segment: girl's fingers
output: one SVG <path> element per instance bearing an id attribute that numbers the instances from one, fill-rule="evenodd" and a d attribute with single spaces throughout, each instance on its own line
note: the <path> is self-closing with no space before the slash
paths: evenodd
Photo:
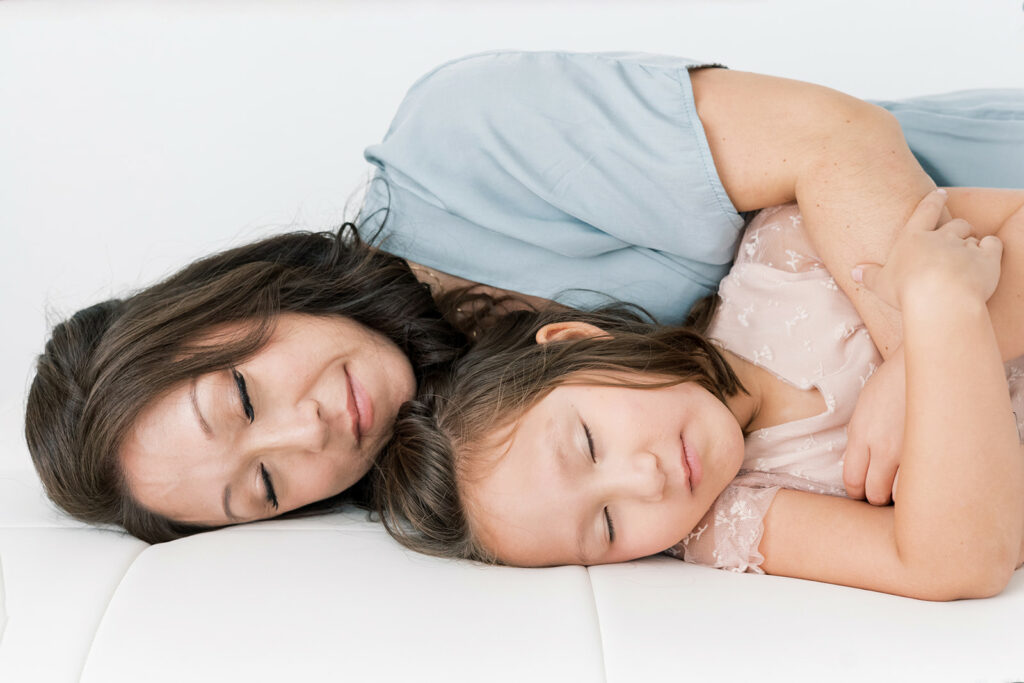
<path id="1" fill-rule="evenodd" d="M 982 249 L 995 252 L 1001 255 L 1003 246 L 999 237 L 995 235 L 987 235 L 980 240 L 979 247 Z"/>
<path id="2" fill-rule="evenodd" d="M 865 498 L 865 483 L 870 459 L 870 455 L 866 444 L 857 443 L 852 437 L 848 442 L 848 446 L 843 458 L 843 481 L 848 497 L 861 500 Z"/>
<path id="3" fill-rule="evenodd" d="M 893 486 L 899 464 L 895 462 L 883 465 L 873 461 L 866 475 L 865 482 L 865 497 L 871 505 L 882 506 L 887 505 L 892 499 Z"/>
<path id="4" fill-rule="evenodd" d="M 940 226 L 939 230 L 947 231 L 955 235 L 961 239 L 966 239 L 970 237 L 973 229 L 971 225 L 966 221 L 962 219 L 954 219 Z"/>

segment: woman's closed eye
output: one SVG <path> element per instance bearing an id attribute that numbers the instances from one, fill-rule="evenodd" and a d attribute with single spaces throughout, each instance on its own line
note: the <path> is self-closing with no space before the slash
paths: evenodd
<path id="1" fill-rule="evenodd" d="M 580 422 L 582 423 L 588 446 L 590 456 L 592 461 L 596 463 L 596 459 L 593 436 L 588 426 L 585 422 Z"/>
<path id="2" fill-rule="evenodd" d="M 242 407 L 246 418 L 250 424 L 254 421 L 254 410 L 250 400 L 245 379 L 241 373 L 232 368 L 232 375 L 237 386 Z"/>
<path id="3" fill-rule="evenodd" d="M 264 485 L 267 502 L 276 510 L 279 508 L 278 499 L 274 488 L 272 479 L 269 473 L 263 464 L 260 462 L 260 472 Z"/>
<path id="4" fill-rule="evenodd" d="M 588 425 L 581 420 L 588 446 L 589 454 L 593 462 L 596 463 L 596 454 L 593 435 Z M 614 524 L 607 505 L 603 510 L 608 534 L 609 542 L 614 542 L 615 536 Z"/>

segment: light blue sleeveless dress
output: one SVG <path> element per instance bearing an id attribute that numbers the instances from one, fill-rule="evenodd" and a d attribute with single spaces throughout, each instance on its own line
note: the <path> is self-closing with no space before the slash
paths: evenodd
<path id="1" fill-rule="evenodd" d="M 366 149 L 365 158 L 376 167 L 361 217 L 362 236 L 382 239 L 385 250 L 439 270 L 490 285 L 586 307 L 613 298 L 641 304 L 664 323 L 680 322 L 695 300 L 714 291 L 726 272 L 745 223 L 724 192 L 695 108 L 688 70 L 704 63 L 679 57 L 631 53 L 495 52 L 461 58 L 437 68 L 412 85 L 382 142 Z M 986 90 L 879 103 L 898 116 L 913 152 L 938 184 L 1024 188 L 1024 91 Z"/>

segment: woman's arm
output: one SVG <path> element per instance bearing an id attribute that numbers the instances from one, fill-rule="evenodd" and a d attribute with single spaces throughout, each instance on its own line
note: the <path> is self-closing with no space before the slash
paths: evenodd
<path id="1" fill-rule="evenodd" d="M 735 207 L 744 212 L 797 199 L 815 248 L 861 315 L 884 358 L 890 357 L 901 340 L 899 314 L 850 280 L 849 270 L 859 262 L 881 262 L 918 202 L 934 185 L 910 152 L 896 119 L 883 109 L 822 86 L 756 74 L 718 69 L 705 69 L 691 73 L 697 107 L 720 178 Z M 950 195 L 949 209 L 952 215 L 965 217 L 983 234 L 993 233 L 1024 200 L 1023 192 L 958 190 Z M 998 336 L 1012 358 L 1024 350 L 1024 306 L 1002 306 L 996 296 L 994 315 Z M 1024 285 L 1005 278 L 1000 288 L 1012 292 L 1024 291 Z M 1008 257 L 1019 253 L 1024 259 L 1024 244 L 1006 243 Z M 1004 264 L 1004 272 L 1024 274 L 1024 269 Z"/>
<path id="2" fill-rule="evenodd" d="M 917 202 L 935 186 L 910 152 L 896 119 L 883 109 L 822 86 L 780 78 L 720 69 L 705 69 L 691 74 L 697 108 L 723 185 L 737 209 L 745 211 L 796 200 L 816 249 L 844 292 L 852 299 L 885 358 L 898 343 L 899 315 L 856 287 L 847 274 L 851 267 L 861 261 L 883 262 L 894 235 L 906 222 Z"/>
<path id="3" fill-rule="evenodd" d="M 865 272 L 865 283 L 904 312 L 908 404 L 900 492 L 893 508 L 875 508 L 864 503 L 789 491 L 780 492 L 768 513 L 761 548 L 766 572 L 816 579 L 927 599 L 951 599 L 992 595 L 1002 590 L 1019 561 L 1024 533 L 1024 458 L 1010 405 L 1000 354 L 985 301 L 996 286 L 999 249 L 958 238 L 968 233 L 962 224 L 951 224 L 933 232 L 924 226 L 938 214 L 942 204 L 931 194 L 897 242 L 885 270 Z"/>

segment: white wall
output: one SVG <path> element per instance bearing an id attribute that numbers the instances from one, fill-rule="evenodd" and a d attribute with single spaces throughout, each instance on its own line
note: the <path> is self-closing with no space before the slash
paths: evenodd
<path id="1" fill-rule="evenodd" d="M 151 281 L 203 253 L 287 227 L 322 227 L 339 221 L 347 198 L 365 172 L 360 150 L 381 137 L 406 88 L 421 73 L 450 57 L 490 49 L 638 50 L 682 54 L 745 69 L 815 81 L 865 97 L 886 98 L 963 88 L 1024 86 L 1024 14 L 1020 0 L 715 0 L 671 2 L 369 2 L 127 2 L 6 0 L 0 4 L 0 292 L 3 317 L 0 362 L 0 467 L 30 467 L 22 435 L 22 413 L 33 357 L 41 349 L 49 323 L 89 303 Z"/>

